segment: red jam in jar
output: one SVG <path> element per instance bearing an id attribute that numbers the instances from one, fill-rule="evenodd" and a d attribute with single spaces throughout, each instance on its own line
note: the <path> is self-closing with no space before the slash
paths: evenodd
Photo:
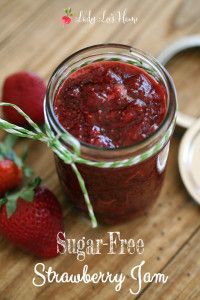
<path id="1" fill-rule="evenodd" d="M 163 135 L 174 119 L 176 108 L 175 93 L 169 77 L 169 83 L 155 78 L 142 68 L 126 62 L 122 61 L 104 60 L 90 63 L 84 66 L 80 66 L 63 77 L 54 94 L 52 105 L 56 120 L 66 130 L 80 141 L 83 152 L 83 157 L 95 161 L 114 161 L 133 157 L 152 147 Z M 154 202 L 158 195 L 163 181 L 169 143 L 169 139 L 159 151 L 148 158 L 131 166 L 115 168 L 100 168 L 83 164 L 76 164 L 84 180 L 97 220 L 110 224 L 115 224 L 130 219 L 146 210 Z M 87 208 L 77 179 L 70 165 L 67 165 L 56 156 L 56 164 L 59 177 L 68 198 L 80 209 L 87 212 Z M 169 101 L 169 94 L 171 95 L 172 109 L 171 115 L 168 111 Z M 165 121 L 166 125 L 158 135 L 158 133 Z M 47 119 L 49 119 L 47 108 Z M 47 92 L 47 102 L 49 96 Z"/>
<path id="2" fill-rule="evenodd" d="M 158 83 L 146 72 L 142 69 L 133 65 L 121 62 L 115 62 L 106 61 L 102 62 L 93 63 L 78 70 L 65 79 L 58 92 L 54 104 L 54 111 L 63 127 L 79 140 L 92 145 L 113 149 L 131 145 L 144 139 L 156 130 L 164 119 L 166 112 L 166 92 L 163 86 Z"/>

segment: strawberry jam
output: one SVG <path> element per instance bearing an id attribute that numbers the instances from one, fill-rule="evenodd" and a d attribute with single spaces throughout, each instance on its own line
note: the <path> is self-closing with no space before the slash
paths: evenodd
<path id="1" fill-rule="evenodd" d="M 166 112 L 166 97 L 164 88 L 142 69 L 132 65 L 120 62 L 112 62 L 108 61 L 95 63 L 80 69 L 67 78 L 62 85 L 56 97 L 54 105 L 55 112 L 60 122 L 64 128 L 81 141 L 100 147 L 109 148 L 113 149 L 132 145 L 146 138 L 157 129 L 163 120 Z"/>
<path id="2" fill-rule="evenodd" d="M 54 111 L 61 125 L 80 141 L 93 146 L 100 151 L 107 149 L 111 151 L 119 150 L 125 147 L 132 146 L 144 140 L 159 128 L 166 115 L 167 106 L 166 91 L 163 84 L 159 83 L 143 69 L 127 63 L 115 61 L 103 61 L 90 64 L 75 71 L 64 80 L 57 92 L 54 102 Z M 77 165 L 84 179 L 97 219 L 104 222 L 114 224 L 129 219 L 147 209 L 155 200 L 159 192 L 163 180 L 164 172 L 158 169 L 158 153 L 149 159 L 130 167 L 112 168 L 100 168 L 88 166 L 81 164 Z M 69 198 L 80 209 L 87 211 L 83 196 L 76 177 L 71 168 L 56 157 L 57 168 L 60 180 Z M 95 161 L 95 156 L 89 158 Z"/>

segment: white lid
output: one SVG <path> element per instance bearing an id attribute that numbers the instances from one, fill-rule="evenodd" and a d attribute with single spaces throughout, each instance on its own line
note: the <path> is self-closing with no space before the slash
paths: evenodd
<path id="1" fill-rule="evenodd" d="M 198 119 L 185 133 L 181 141 L 180 147 L 179 149 L 178 160 L 180 173 L 184 184 L 187 190 L 194 200 L 200 204 L 200 119 Z"/>

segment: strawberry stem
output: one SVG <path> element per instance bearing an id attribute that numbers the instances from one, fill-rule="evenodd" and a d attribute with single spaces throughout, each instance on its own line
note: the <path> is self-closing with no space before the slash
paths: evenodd
<path id="1" fill-rule="evenodd" d="M 70 8 L 65 8 L 64 11 L 67 16 L 72 16 L 72 9 Z"/>
<path id="2" fill-rule="evenodd" d="M 17 166 L 23 170 L 24 174 L 26 177 L 30 177 L 32 174 L 33 173 L 31 168 L 27 167 L 24 163 L 28 155 L 28 147 L 26 146 L 23 154 L 21 159 L 20 157 L 16 155 L 15 151 L 13 149 L 14 145 L 15 145 L 18 138 L 18 137 L 14 135 L 8 134 L 2 143 L 0 143 L 0 160 L 7 159 L 14 161 Z"/>
<path id="3" fill-rule="evenodd" d="M 16 143 L 17 140 L 18 138 L 19 137 L 9 134 L 5 137 L 4 141 L 4 145 L 5 144 L 7 148 L 12 149 Z"/>
<path id="4" fill-rule="evenodd" d="M 1 200 L 0 198 L 0 206 L 4 204 L 6 204 L 6 208 L 8 217 L 9 219 L 15 211 L 17 206 L 17 200 L 20 198 L 24 200 L 24 201 L 31 202 L 33 201 L 35 193 L 35 188 L 40 185 L 41 181 L 40 177 L 37 177 L 35 178 L 25 186 L 21 188 L 21 189 L 14 192 L 10 192 L 6 193 L 5 198 L 4 196 Z"/>
<path id="5" fill-rule="evenodd" d="M 68 8 L 65 8 L 64 11 L 68 16 Z"/>
<path id="6" fill-rule="evenodd" d="M 4 205 L 7 201 L 6 198 L 1 198 L 0 201 L 0 207 Z"/>

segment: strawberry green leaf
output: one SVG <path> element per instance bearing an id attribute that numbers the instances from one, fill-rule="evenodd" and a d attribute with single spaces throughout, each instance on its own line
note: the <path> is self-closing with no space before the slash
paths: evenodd
<path id="1" fill-rule="evenodd" d="M 22 156 L 22 160 L 24 163 L 27 158 L 29 153 L 29 151 L 27 144 L 26 146 L 25 144 L 24 151 Z"/>
<path id="2" fill-rule="evenodd" d="M 34 191 L 37 186 L 41 183 L 41 179 L 38 177 L 36 177 L 33 181 L 26 186 L 21 189 L 18 194 L 18 197 L 29 202 L 31 202 L 33 199 L 35 192 L 36 191 Z"/>
<path id="3" fill-rule="evenodd" d="M 16 143 L 17 137 L 13 135 L 7 135 L 3 142 L 1 143 L 0 144 L 0 153 L 2 157 L 8 159 L 12 160 L 18 165 L 21 167 L 22 166 L 22 162 L 21 160 L 16 154 L 13 149 L 14 144 Z"/>
<path id="4" fill-rule="evenodd" d="M 33 171 L 30 167 L 24 166 L 23 169 L 25 177 L 31 177 L 33 173 Z"/>
<path id="5" fill-rule="evenodd" d="M 10 134 L 6 136 L 3 142 L 4 143 L 0 143 L 0 152 L 3 157 L 6 158 L 13 160 L 14 156 L 15 153 L 14 153 L 13 149 L 12 149 L 15 143 L 16 143 L 17 137 L 13 135 L 10 135 Z"/>
<path id="6" fill-rule="evenodd" d="M 41 182 L 41 178 L 39 177 L 35 177 L 37 178 L 34 178 L 32 182 L 31 181 L 30 186 L 34 189 L 38 186 L 39 186 Z"/>
<path id="7" fill-rule="evenodd" d="M 0 207 L 4 205 L 6 202 L 7 201 L 5 197 L 3 198 L 1 198 L 0 201 Z"/>
<path id="8" fill-rule="evenodd" d="M 6 207 L 8 218 L 12 216 L 12 215 L 15 211 L 17 207 L 17 200 L 20 198 L 28 202 L 32 202 L 34 198 L 35 192 L 35 188 L 41 183 L 41 179 L 38 177 L 35 178 L 35 179 L 26 186 L 21 189 L 11 193 L 10 192 L 6 193 L 5 198 L 5 199 L 6 200 L 2 200 L 2 205 L 6 202 Z M 1 206 L 1 202 L 0 204 Z M 4 201 L 4 203 L 3 202 Z"/>
<path id="9" fill-rule="evenodd" d="M 32 201 L 34 197 L 34 189 L 30 187 L 28 188 L 23 188 L 20 193 L 19 196 L 21 198 L 24 200 L 26 200 L 28 202 L 32 202 Z"/>
<path id="10" fill-rule="evenodd" d="M 7 196 L 6 197 L 7 201 L 6 203 L 6 207 L 8 218 L 10 218 L 15 211 L 16 210 L 18 195 L 17 197 L 17 193 Z"/>
<path id="11" fill-rule="evenodd" d="M 14 161 L 18 167 L 23 168 L 23 162 L 21 158 L 19 157 L 13 152 L 13 154 L 12 159 L 10 156 L 10 159 Z"/>
<path id="12" fill-rule="evenodd" d="M 0 143 L 0 160 L 5 159 L 5 158 L 14 161 L 17 166 L 23 170 L 25 177 L 29 177 L 33 174 L 32 170 L 25 165 L 24 162 L 26 159 L 28 155 L 28 148 L 26 145 L 24 151 L 22 158 L 16 155 L 15 150 L 14 152 L 13 147 L 18 137 L 8 134 L 2 143 Z"/>
<path id="13" fill-rule="evenodd" d="M 0 143 L 0 153 L 4 158 L 5 156 L 5 150 L 6 152 L 5 145 L 2 143 Z"/>
<path id="14" fill-rule="evenodd" d="M 7 148 L 12 149 L 14 146 L 18 138 L 18 137 L 11 134 L 9 134 L 5 137 L 4 141 L 4 145 L 5 144 Z"/>
<path id="15" fill-rule="evenodd" d="M 64 11 L 67 15 L 68 13 L 68 8 L 65 8 Z"/>

